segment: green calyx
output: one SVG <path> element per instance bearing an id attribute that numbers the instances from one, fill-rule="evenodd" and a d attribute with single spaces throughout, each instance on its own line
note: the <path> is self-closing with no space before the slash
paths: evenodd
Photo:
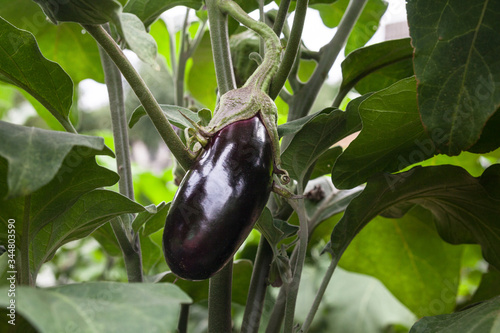
<path id="1" fill-rule="evenodd" d="M 205 131 L 211 136 L 226 126 L 237 121 L 249 119 L 259 114 L 273 143 L 273 148 L 275 169 L 275 173 L 281 176 L 281 183 L 289 183 L 288 173 L 284 170 L 280 169 L 280 152 L 279 139 L 277 131 L 277 109 L 275 103 L 267 94 L 272 78 L 277 71 L 280 62 L 281 48 L 280 40 L 272 30 L 266 24 L 256 21 L 250 17 L 240 8 L 238 4 L 231 0 L 220 0 L 218 4 L 221 11 L 230 15 L 240 22 L 260 35 L 265 41 L 265 51 L 264 58 L 259 66 L 242 87 L 229 91 L 221 96 L 219 103 L 214 111 L 214 115 Z"/>

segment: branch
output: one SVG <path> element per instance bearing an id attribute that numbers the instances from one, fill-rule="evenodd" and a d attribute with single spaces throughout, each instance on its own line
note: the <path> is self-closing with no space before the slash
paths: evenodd
<path id="1" fill-rule="evenodd" d="M 193 157 L 188 149 L 184 145 L 177 135 L 157 102 L 151 92 L 135 69 L 130 63 L 120 48 L 109 34 L 104 30 L 102 26 L 96 25 L 82 25 L 94 38 L 102 47 L 110 57 L 119 69 L 134 91 L 156 128 L 174 156 L 185 170 L 189 169 L 193 161 Z"/>
<path id="2" fill-rule="evenodd" d="M 296 58 L 297 52 L 301 44 L 302 33 L 309 0 L 297 0 L 297 4 L 292 28 L 283 59 L 278 71 L 272 81 L 269 95 L 273 100 L 277 97 L 281 89 L 284 85 L 289 75 Z"/>
<path id="3" fill-rule="evenodd" d="M 297 119 L 307 115 L 318 94 L 320 89 L 324 82 L 339 53 L 344 46 L 353 28 L 367 1 L 368 0 L 352 0 L 349 4 L 343 17 L 342 18 L 335 35 L 332 39 L 324 48 L 319 63 L 310 79 L 304 87 L 298 92 L 290 109 L 289 114 L 288 121 Z"/>
<path id="4" fill-rule="evenodd" d="M 222 13 L 218 7 L 217 0 L 206 0 L 210 30 L 211 42 L 219 93 L 221 95 L 236 88 L 236 83 L 232 66 L 229 45 L 227 26 L 227 16 Z M 231 260 L 220 272 L 210 279 L 209 284 L 209 297 L 208 308 L 209 314 L 208 333 L 231 332 L 231 301 L 232 279 L 232 271 L 233 265 Z"/>
<path id="5" fill-rule="evenodd" d="M 129 145 L 127 121 L 126 116 L 122 80 L 120 72 L 111 59 L 101 47 L 98 47 L 105 76 L 105 82 L 107 87 L 111 117 L 112 129 L 115 147 L 117 170 L 119 177 L 119 192 L 130 199 L 134 201 L 134 194 Z M 111 222 L 111 226 L 118 241 L 123 254 L 129 282 L 143 282 L 141 249 L 138 236 L 135 246 L 131 245 L 131 241 L 135 237 L 127 237 L 127 232 L 133 232 L 130 230 L 126 231 L 126 228 L 118 220 Z M 107 23 L 104 28 L 109 34 L 109 26 Z"/>
<path id="6" fill-rule="evenodd" d="M 208 333 L 232 332 L 231 315 L 231 300 L 232 278 L 232 270 L 233 264 L 231 260 L 220 272 L 210 279 L 209 284 L 208 315 Z"/>
<path id="7" fill-rule="evenodd" d="M 219 94 L 220 96 L 227 92 L 236 88 L 236 83 L 232 65 L 229 44 L 229 40 L 227 26 L 227 15 L 223 14 L 219 8 L 217 0 L 206 0 L 206 4 L 208 13 L 211 41 L 213 55 Z"/>

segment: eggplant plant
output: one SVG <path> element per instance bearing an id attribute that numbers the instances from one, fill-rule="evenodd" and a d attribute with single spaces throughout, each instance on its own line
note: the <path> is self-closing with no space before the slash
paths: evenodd
<path id="1" fill-rule="evenodd" d="M 498 130 L 500 115 L 500 2 L 491 1 L 446 1 L 324 0 L 269 1 L 213 0 L 18 0 L 0 0 L 0 301 L 1 332 L 137 332 L 366 332 L 498 332 L 500 309 L 500 136 Z M 383 21 L 405 5 L 409 37 L 378 42 L 372 38 Z M 102 112 L 85 112 L 85 105 L 95 99 L 84 90 L 89 78 L 106 85 L 109 102 Z M 308 48 L 311 37 L 303 31 L 314 19 L 335 33 L 318 51 Z M 138 145 L 145 143 L 161 157 L 169 156 L 160 173 L 137 157 Z M 341 73 L 331 72 L 335 62 L 341 62 Z M 341 77 L 336 84 L 326 78 L 330 75 Z M 178 21 L 172 13 L 184 12 Z"/>

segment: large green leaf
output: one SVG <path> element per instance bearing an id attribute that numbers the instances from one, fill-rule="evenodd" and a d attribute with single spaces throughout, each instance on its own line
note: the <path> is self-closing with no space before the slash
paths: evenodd
<path id="1" fill-rule="evenodd" d="M 203 4 L 202 0 L 131 0 L 127 2 L 124 8 L 125 12 L 133 13 L 141 19 L 146 27 L 147 28 L 164 12 L 169 9 L 176 6 L 184 6 L 195 9 L 200 9 Z"/>
<path id="2" fill-rule="evenodd" d="M 111 21 L 118 22 L 118 15 L 121 11 L 122 8 L 120 3 L 114 0 L 72 0 L 58 1 L 55 3 L 51 0 L 33 0 L 42 8 L 44 12 L 53 23 L 57 24 L 60 22 L 75 22 L 83 24 L 103 24 Z"/>
<path id="3" fill-rule="evenodd" d="M 95 64 L 100 64 L 100 57 L 95 40 L 88 34 L 82 34 L 82 28 L 79 24 L 73 23 L 69 23 L 61 24 L 56 26 L 47 20 L 45 15 L 38 5 L 31 0 L 0 0 L 1 16 L 6 19 L 18 28 L 30 31 L 35 36 L 41 51 L 47 58 L 60 64 L 63 69 L 69 74 L 75 84 L 87 78 L 91 78 L 100 82 L 104 82 L 104 77 L 102 66 Z"/>
<path id="4" fill-rule="evenodd" d="M 348 39 L 345 50 L 345 54 L 348 54 L 352 51 L 364 46 L 378 29 L 380 19 L 387 9 L 387 2 L 383 0 L 372 0 L 367 2 Z M 319 12 L 324 24 L 328 27 L 332 28 L 338 26 L 343 15 L 349 3 L 349 0 L 340 0 L 330 4 L 319 4 L 313 5 L 310 7 L 317 9 Z"/>
<path id="5" fill-rule="evenodd" d="M 409 328 L 415 321 L 415 316 L 390 293 L 381 282 L 372 277 L 360 274 L 348 272 L 341 268 L 337 268 L 325 292 L 310 330 L 311 332 L 379 333 L 384 332 L 401 332 L 392 330 L 391 326 L 398 324 Z M 319 287 L 327 268 L 327 258 L 320 257 L 314 265 L 306 264 L 304 268 L 299 293 L 295 315 L 297 321 L 303 322 L 310 309 L 313 299 Z"/>
<path id="6" fill-rule="evenodd" d="M 379 172 L 392 172 L 401 170 L 410 165 L 431 157 L 435 152 L 435 147 L 432 141 L 428 138 L 420 121 L 416 101 L 416 86 L 414 77 L 401 80 L 395 84 L 366 98 L 359 106 L 359 111 L 363 124 L 363 128 L 360 134 L 344 151 L 337 160 L 332 171 L 332 180 L 337 188 L 351 188 L 365 182 L 370 176 Z"/>
<path id="7" fill-rule="evenodd" d="M 48 60 L 42 55 L 34 37 L 31 33 L 18 29 L 0 17 L 0 79 L 13 84 L 25 90 L 38 100 L 42 105 L 46 107 L 59 122 L 67 127 L 71 126 L 68 117 L 72 102 L 73 90 L 73 84 L 71 79 L 65 71 L 58 64 Z"/>
<path id="8" fill-rule="evenodd" d="M 53 180 L 46 185 L 31 194 L 29 207 L 30 211 L 29 217 L 30 221 L 30 233 L 34 235 L 42 228 L 63 213 L 77 201 L 79 197 L 85 193 L 100 187 L 113 185 L 117 182 L 119 177 L 116 173 L 97 165 L 93 153 L 87 152 L 88 156 L 82 154 L 82 150 L 74 149 L 66 158 Z M 20 197 L 12 199 L 0 201 L 0 222 L 6 226 L 8 218 L 15 218 L 18 223 L 23 223 L 24 209 L 24 198 Z M 7 164 L 3 158 L 0 162 L 0 184 L 6 185 Z M 0 239 L 5 239 L 1 235 Z"/>
<path id="9" fill-rule="evenodd" d="M 356 112 L 344 111 L 332 108 L 325 112 L 318 113 L 315 117 L 308 122 L 296 133 L 288 146 L 281 155 L 282 165 L 289 173 L 292 178 L 299 180 L 303 179 L 309 169 L 323 153 L 329 149 L 332 145 L 353 132 L 359 130 L 359 118 Z"/>
<path id="10" fill-rule="evenodd" d="M 487 0 L 469 1 L 455 1 L 451 2 L 424 0 L 410 0 L 407 5 L 408 19 L 412 41 L 415 51 L 414 65 L 418 83 L 418 102 L 422 120 L 428 132 L 441 131 L 443 140 L 435 143 L 440 152 L 455 155 L 470 147 L 478 140 L 487 120 L 500 107 L 500 42 L 500 2 Z"/>
<path id="11" fill-rule="evenodd" d="M 342 63 L 342 75 L 343 77 L 340 92 L 348 92 L 354 87 L 362 94 L 373 92 L 383 89 L 393 84 L 402 79 L 413 75 L 413 49 L 410 43 L 410 39 L 406 39 L 392 40 L 368 46 L 357 50 L 350 53 Z"/>
<path id="12" fill-rule="evenodd" d="M 51 259 L 57 249 L 66 243 L 75 240 L 88 236 L 95 230 L 113 218 L 128 213 L 137 213 L 143 211 L 145 208 L 118 193 L 112 191 L 96 189 L 83 195 L 74 204 L 55 219 L 51 223 L 47 224 L 35 234 L 30 233 L 30 254 L 32 271 L 35 276 L 43 263 Z"/>
<path id="13" fill-rule="evenodd" d="M 0 147 L 0 155 L 7 160 L 9 165 L 7 182 L 8 186 L 8 191 L 6 194 L 10 197 L 23 196 L 31 193 L 50 182 L 59 170 L 64 159 L 73 147 L 78 146 L 81 156 L 88 156 L 92 151 L 101 152 L 112 156 L 112 152 L 105 149 L 104 143 L 102 138 L 59 132 L 50 131 L 36 128 L 29 128 L 0 121 L 0 141 L 2 144 Z"/>
<path id="14" fill-rule="evenodd" d="M 178 319 L 180 312 L 180 304 L 191 304 L 191 299 L 174 284 L 158 284 L 138 283 L 134 284 L 109 282 L 94 282 L 81 284 L 72 284 L 53 288 L 43 289 L 20 287 L 16 288 L 16 296 L 20 301 L 16 303 L 16 310 L 24 317 L 41 333 L 76 331 L 83 333 L 121 332 L 128 333 L 143 331 L 148 332 L 176 332 Z M 0 298 L 0 303 L 4 309 L 9 303 L 7 289 L 3 288 Z"/>
<path id="15" fill-rule="evenodd" d="M 421 319 L 411 328 L 410 333 L 496 333 L 500 331 L 500 295 L 485 302 L 464 310 L 455 313 L 442 315 L 433 317 L 425 317 Z"/>
<path id="16" fill-rule="evenodd" d="M 381 281 L 393 295 L 419 317 L 427 315 L 435 315 L 452 312 L 455 306 L 460 273 L 462 248 L 443 242 L 436 231 L 433 221 L 432 212 L 417 206 L 400 219 L 388 219 L 379 216 L 372 220 L 353 240 L 342 257 L 339 265 L 347 270 L 370 275 Z"/>
<path id="17" fill-rule="evenodd" d="M 414 205 L 419 205 L 431 211 L 435 217 L 435 223 L 440 236 L 446 241 L 452 244 L 475 243 L 480 245 L 485 259 L 495 267 L 500 267 L 500 226 L 498 217 L 500 213 L 500 164 L 495 164 L 486 170 L 481 177 L 475 178 L 459 167 L 448 165 L 432 167 L 416 167 L 408 171 L 394 175 L 386 174 L 377 176 L 369 180 L 363 193 L 353 200 L 347 209 L 343 217 L 335 227 L 332 233 L 330 247 L 334 254 L 338 256 L 342 254 L 358 232 L 375 217 L 382 213 L 387 216 L 400 217 Z"/>

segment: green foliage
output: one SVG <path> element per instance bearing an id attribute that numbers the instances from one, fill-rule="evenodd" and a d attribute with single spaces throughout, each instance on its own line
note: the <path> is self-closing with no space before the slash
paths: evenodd
<path id="1" fill-rule="evenodd" d="M 500 310 L 500 297 L 499 296 L 465 310 L 456 313 L 443 315 L 434 317 L 425 317 L 420 320 L 411 328 L 410 333 L 436 332 L 437 333 L 465 332 L 478 333 L 490 333 L 497 332 L 499 328 L 498 321 L 498 313 Z"/>
<path id="2" fill-rule="evenodd" d="M 307 49 L 298 37 L 303 2 L 292 1 L 287 11 L 297 19 L 279 33 L 283 50 L 300 45 L 297 59 L 282 57 L 286 89 L 276 99 L 282 166 L 293 180 L 284 187 L 297 196 L 287 200 L 273 193 L 252 232 L 236 255 L 233 268 L 217 279 L 232 279 L 230 297 L 223 295 L 221 287 L 206 281 L 182 281 L 169 272 L 162 250 L 163 226 L 179 183 L 186 172 L 165 148 L 183 150 L 187 147 L 157 135 L 174 125 L 181 142 L 194 149 L 197 129 L 209 124 L 220 97 L 217 84 L 227 84 L 223 91 L 243 85 L 256 68 L 261 39 L 225 12 L 219 13 L 216 0 L 114 0 L 98 1 L 0 0 L 0 304 L 2 317 L 7 317 L 9 271 L 16 269 L 16 331 L 59 332 L 74 329 L 84 332 L 180 331 L 185 323 L 191 332 L 202 332 L 226 325 L 224 331 L 239 330 L 243 333 L 293 331 L 298 324 L 301 332 L 412 333 L 498 332 L 500 252 L 500 124 L 499 2 L 485 0 L 444 2 L 408 0 L 407 9 L 411 39 L 390 40 L 375 44 L 370 42 L 388 6 L 385 0 L 309 0 L 308 7 L 318 10 L 324 25 L 337 28 L 338 45 L 327 41 L 319 53 Z M 111 39 L 101 41 L 104 52 L 127 48 L 139 57 L 132 66 L 119 55 L 113 59 L 129 84 L 122 86 L 120 74 L 106 67 L 107 90 L 117 95 L 102 110 L 79 110 L 82 100 L 79 83 L 86 79 L 105 82 L 99 49 L 93 37 L 103 23 L 110 23 Z M 343 44 L 345 48 L 341 82 L 333 86 L 324 80 Z M 166 22 L 160 15 L 177 5 L 192 9 L 177 22 Z M 246 14 L 258 9 L 259 1 L 236 0 Z M 153 107 L 158 112 L 154 125 L 147 116 Z M 216 300 L 221 313 L 208 313 Z M 3 319 L 0 331 L 13 331 Z M 238 99 L 226 108 L 237 109 Z"/>
<path id="3" fill-rule="evenodd" d="M 69 285 L 46 289 L 39 289 L 24 287 L 19 287 L 16 291 L 21 302 L 17 305 L 19 313 L 24 317 L 40 332 L 59 332 L 71 329 L 77 329 L 82 332 L 100 332 L 107 331 L 136 332 L 140 330 L 170 332 L 176 332 L 177 318 L 180 311 L 179 304 L 191 304 L 191 299 L 176 286 L 171 284 L 127 284 L 108 282 L 95 282 L 91 283 Z M 0 303 L 4 309 L 9 303 L 7 288 L 2 288 Z"/>
<path id="4" fill-rule="evenodd" d="M 455 155 L 473 145 L 479 138 L 487 120 L 498 108 L 500 101 L 500 67 L 497 55 L 500 50 L 500 36 L 494 32 L 498 26 L 499 2 L 477 1 L 470 5 L 460 2 L 448 4 L 420 0 L 408 2 L 408 18 L 415 54 L 414 68 L 418 82 L 419 106 L 423 123 L 431 138 L 436 130 L 443 133 L 439 140 L 432 139 L 439 151 L 451 155 Z"/>
<path id="5" fill-rule="evenodd" d="M 32 34 L 16 28 L 0 17 L 0 42 L 3 46 L 0 55 L 0 80 L 12 83 L 28 92 L 50 111 L 55 118 L 62 124 L 70 126 L 68 116 L 72 101 L 73 89 L 73 84 L 71 79 L 58 64 L 50 61 L 43 57 Z"/>

